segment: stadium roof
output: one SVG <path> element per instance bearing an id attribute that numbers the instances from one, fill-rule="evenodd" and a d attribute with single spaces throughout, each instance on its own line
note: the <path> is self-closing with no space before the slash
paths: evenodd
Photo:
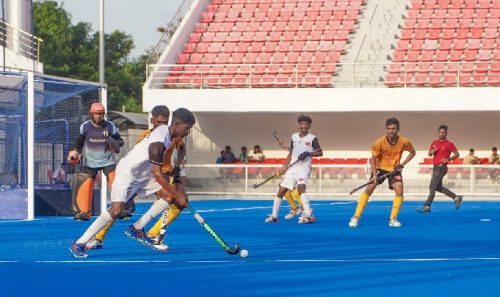
<path id="1" fill-rule="evenodd" d="M 119 130 L 134 129 L 147 129 L 149 124 L 148 121 L 148 113 L 136 113 L 126 112 L 110 111 L 108 114 L 108 120 L 112 121 L 118 128 Z"/>

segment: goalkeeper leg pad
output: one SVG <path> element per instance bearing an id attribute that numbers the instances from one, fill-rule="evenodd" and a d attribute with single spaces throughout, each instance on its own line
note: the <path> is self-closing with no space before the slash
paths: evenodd
<path id="1" fill-rule="evenodd" d="M 76 173 L 73 179 L 72 205 L 73 210 L 75 214 L 75 219 L 80 220 L 90 220 L 93 191 L 94 179 L 93 177 L 85 173 Z"/>

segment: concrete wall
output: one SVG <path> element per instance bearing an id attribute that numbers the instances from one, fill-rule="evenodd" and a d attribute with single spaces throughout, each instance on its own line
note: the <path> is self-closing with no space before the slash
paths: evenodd
<path id="1" fill-rule="evenodd" d="M 293 112 L 297 111 L 312 112 L 338 112 L 403 111 L 483 111 L 500 110 L 500 88 L 374 88 L 344 88 L 262 89 L 169 89 L 151 89 L 144 87 L 143 111 L 148 111 L 157 104 L 166 104 L 172 109 L 184 107 L 197 112 Z"/>
<path id="2" fill-rule="evenodd" d="M 447 124 L 449 128 L 449 139 L 455 143 L 462 156 L 468 153 L 468 149 L 472 147 L 476 149 L 476 156 L 487 157 L 492 146 L 500 146 L 500 137 L 498 133 L 498 120 L 500 116 L 500 111 L 478 112 L 428 112 L 324 112 L 306 113 L 313 117 L 312 133 L 318 136 L 326 157 L 335 158 L 362 157 L 370 157 L 370 147 L 373 140 L 385 134 L 385 120 L 390 117 L 396 117 L 400 120 L 401 126 L 400 134 L 409 137 L 413 143 L 418 153 L 413 163 L 418 163 L 426 156 L 428 147 L 432 141 L 437 138 L 437 127 L 441 124 Z M 196 112 L 197 124 L 188 140 L 188 159 L 191 164 L 197 164 L 214 163 L 224 145 L 230 145 L 237 157 L 243 144 L 250 149 L 256 144 L 261 145 L 267 157 L 286 157 L 286 152 L 278 147 L 271 133 L 275 128 L 279 133 L 280 138 L 288 142 L 290 135 L 296 131 L 297 117 L 301 112 L 297 111 L 292 113 L 279 113 L 273 112 L 263 113 L 213 112 Z"/>

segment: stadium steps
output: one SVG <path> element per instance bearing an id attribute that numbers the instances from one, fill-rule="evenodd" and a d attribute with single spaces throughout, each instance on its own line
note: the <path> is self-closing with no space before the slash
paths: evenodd
<path id="1" fill-rule="evenodd" d="M 386 61 L 386 57 L 391 51 L 391 45 L 396 43 L 395 34 L 399 32 L 398 26 L 403 22 L 402 16 L 406 11 L 406 6 L 411 4 L 411 0 L 397 0 L 389 1 L 377 0 L 375 1 L 368 1 L 361 14 L 356 32 L 351 39 L 351 47 L 341 61 L 347 63 L 370 63 Z M 385 75 L 383 65 L 356 65 L 353 70 L 353 65 L 345 64 L 339 72 L 334 82 L 334 87 L 370 87 L 379 86 L 380 84 L 374 83 L 373 77 L 382 77 Z"/>

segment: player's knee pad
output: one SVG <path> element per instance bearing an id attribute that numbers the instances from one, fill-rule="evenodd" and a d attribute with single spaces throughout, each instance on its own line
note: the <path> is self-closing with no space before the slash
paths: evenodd
<path id="1" fill-rule="evenodd" d="M 72 189 L 72 207 L 75 214 L 75 219 L 85 220 L 90 219 L 93 191 L 94 182 L 94 178 L 90 175 L 86 173 L 75 173 L 73 180 Z"/>

